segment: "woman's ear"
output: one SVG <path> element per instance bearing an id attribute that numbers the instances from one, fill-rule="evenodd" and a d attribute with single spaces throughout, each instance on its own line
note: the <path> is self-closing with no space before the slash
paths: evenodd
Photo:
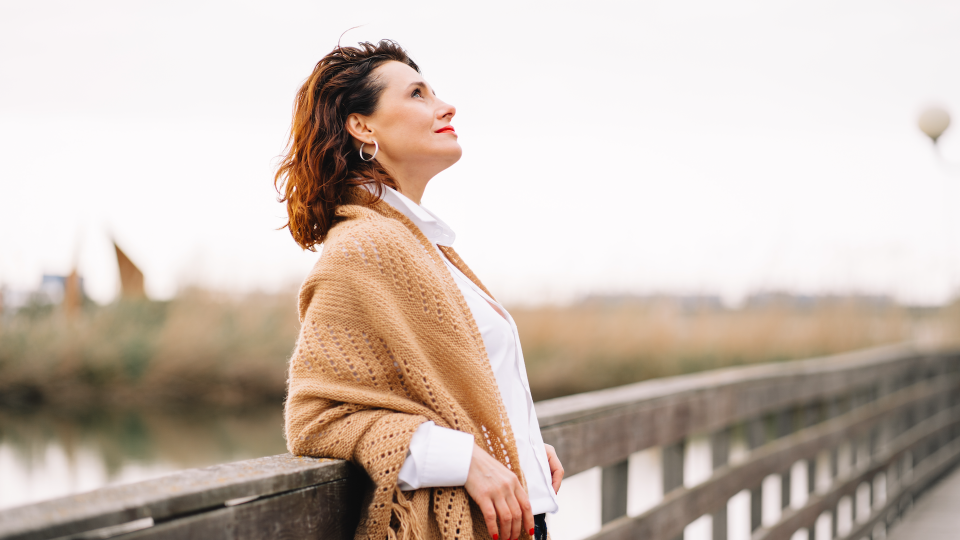
<path id="1" fill-rule="evenodd" d="M 354 139 L 355 147 L 359 148 L 362 143 L 372 144 L 374 139 L 374 131 L 368 123 L 367 119 L 358 114 L 354 113 L 348 116 L 346 120 L 345 126 L 348 132 Z"/>

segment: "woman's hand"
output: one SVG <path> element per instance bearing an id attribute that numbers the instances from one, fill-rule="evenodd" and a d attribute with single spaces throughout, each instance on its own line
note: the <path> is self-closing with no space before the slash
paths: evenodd
<path id="1" fill-rule="evenodd" d="M 561 482 L 564 475 L 564 470 L 560 461 L 557 456 L 555 449 L 552 445 L 544 444 L 546 453 L 548 458 L 548 462 L 552 478 L 552 486 L 556 493 L 558 493 Z"/>
<path id="2" fill-rule="evenodd" d="M 531 531 L 534 527 L 534 520 L 528 496 L 516 475 L 475 443 L 465 488 L 469 494 L 478 505 L 484 516 L 488 530 L 494 540 L 512 540 L 520 538 L 521 530 Z M 499 517 L 499 529 L 497 522 Z"/>

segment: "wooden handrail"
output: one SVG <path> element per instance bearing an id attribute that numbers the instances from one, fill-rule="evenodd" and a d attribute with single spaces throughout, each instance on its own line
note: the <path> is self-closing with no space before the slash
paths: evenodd
<path id="1" fill-rule="evenodd" d="M 841 395 L 885 381 L 903 380 L 902 373 L 934 363 L 935 358 L 922 356 L 910 345 L 897 345 L 814 359 L 725 369 L 648 381 L 615 388 L 538 402 L 536 408 L 544 440 L 556 448 L 568 474 L 575 474 L 596 466 L 603 466 L 621 461 L 632 453 L 651 447 L 670 445 L 692 435 L 708 433 L 785 408 Z"/>
<path id="2" fill-rule="evenodd" d="M 356 478 L 355 468 L 343 460 L 301 457 L 284 454 L 183 471 L 155 479 L 103 488 L 79 494 L 0 511 L 0 539 L 42 540 L 125 524 L 149 518 L 156 522 L 215 508 L 224 508 L 226 503 L 252 497 L 264 498 L 313 486 Z"/>

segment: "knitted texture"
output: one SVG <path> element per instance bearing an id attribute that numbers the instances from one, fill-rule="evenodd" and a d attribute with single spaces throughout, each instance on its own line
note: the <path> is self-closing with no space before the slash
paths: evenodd
<path id="1" fill-rule="evenodd" d="M 329 230 L 320 258 L 301 287 L 299 298 L 300 332 L 289 366 L 288 397 L 284 407 L 287 447 L 292 454 L 346 459 L 363 468 L 371 478 L 355 539 L 490 539 L 481 512 L 463 487 L 424 488 L 402 493 L 396 484 L 415 430 L 425 421 L 472 434 L 478 444 L 516 474 L 525 486 L 511 427 L 475 319 L 440 255 L 415 224 L 381 200 L 367 208 L 353 199 L 338 207 L 337 215 L 344 219 Z M 451 247 L 440 247 L 449 260 L 482 289 L 480 282 Z"/>

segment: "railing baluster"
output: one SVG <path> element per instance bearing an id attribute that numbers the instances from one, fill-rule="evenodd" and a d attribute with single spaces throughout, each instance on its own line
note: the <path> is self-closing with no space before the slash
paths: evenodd
<path id="1" fill-rule="evenodd" d="M 778 516 L 782 513 L 782 509 L 789 507 L 790 501 L 792 482 L 791 473 L 791 469 L 789 468 L 779 474 L 781 487 L 780 500 L 780 512 L 778 512 Z"/>
<path id="2" fill-rule="evenodd" d="M 761 446 L 766 442 L 767 432 L 765 422 L 763 418 L 755 418 L 746 422 L 746 428 L 747 444 L 751 451 Z M 762 492 L 761 485 L 750 487 L 750 521 L 751 531 L 755 531 L 761 526 L 762 508 Z"/>
<path id="3" fill-rule="evenodd" d="M 627 510 L 628 470 L 628 461 L 625 460 L 602 468 L 601 487 L 602 498 L 601 505 L 601 523 L 605 524 L 626 514 Z"/>
<path id="4" fill-rule="evenodd" d="M 731 440 L 731 428 L 725 428 L 711 434 L 710 442 L 712 458 L 712 468 L 715 470 L 727 464 L 729 460 Z M 728 508 L 725 502 L 712 515 L 712 540 L 727 540 L 728 526 Z"/>
<path id="5" fill-rule="evenodd" d="M 797 424 L 800 413 L 800 409 L 796 407 L 790 407 L 782 410 L 778 415 L 777 438 L 782 438 L 794 432 Z M 776 513 L 778 521 L 781 514 L 782 516 L 782 510 L 788 507 L 790 503 L 791 487 L 791 465 L 779 474 L 781 491 L 779 499 L 780 508 L 778 508 Z"/>
<path id="6" fill-rule="evenodd" d="M 675 489 L 683 486 L 684 456 L 684 446 L 685 441 L 681 440 L 673 444 L 665 446 L 662 450 L 663 470 L 663 491 L 665 495 Z"/>

